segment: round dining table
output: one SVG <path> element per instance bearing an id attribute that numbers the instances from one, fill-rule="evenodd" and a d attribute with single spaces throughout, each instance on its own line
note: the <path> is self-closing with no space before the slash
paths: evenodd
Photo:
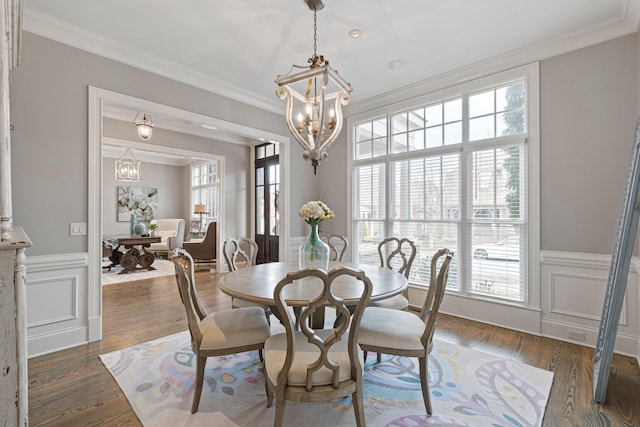
<path id="1" fill-rule="evenodd" d="M 225 274 L 220 278 L 219 287 L 225 293 L 233 297 L 273 307 L 275 303 L 274 298 L 274 290 L 279 281 L 290 272 L 299 271 L 298 262 L 274 262 L 238 269 Z M 363 271 L 372 283 L 373 287 L 370 300 L 375 301 L 391 297 L 404 291 L 409 283 L 401 273 L 384 267 L 366 264 L 343 262 L 331 262 L 328 269 L 343 266 Z M 285 288 L 284 298 L 289 306 L 300 307 L 307 305 L 312 298 L 319 294 L 323 286 L 321 281 L 310 278 L 305 278 Z M 345 275 L 337 278 L 333 288 L 336 295 L 344 300 L 346 304 L 357 303 L 362 291 L 361 285 L 358 280 L 351 276 Z M 321 328 L 324 321 L 324 313 L 315 313 L 312 322 L 314 328 Z"/>

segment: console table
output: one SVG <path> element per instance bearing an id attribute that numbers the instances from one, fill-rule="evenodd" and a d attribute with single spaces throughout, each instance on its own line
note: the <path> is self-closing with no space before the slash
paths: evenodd
<path id="1" fill-rule="evenodd" d="M 156 270 L 152 265 L 155 259 L 154 254 L 146 249 L 153 243 L 157 243 L 161 242 L 161 237 L 155 237 L 135 235 L 114 235 L 107 238 L 118 240 L 118 245 L 112 250 L 112 254 L 109 258 L 112 263 L 109 268 L 119 264 L 123 267 L 123 270 L 117 274 L 125 274 L 139 269 Z M 119 250 L 120 245 L 129 250 L 123 254 Z M 139 263 L 140 267 L 136 267 Z"/>

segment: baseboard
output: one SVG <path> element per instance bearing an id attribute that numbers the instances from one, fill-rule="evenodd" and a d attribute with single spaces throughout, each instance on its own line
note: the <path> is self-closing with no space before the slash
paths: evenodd
<path id="1" fill-rule="evenodd" d="M 74 347 L 80 345 L 88 343 L 87 337 L 88 329 L 87 327 L 79 327 L 72 329 L 63 331 L 48 333 L 49 334 L 34 337 L 30 336 L 28 340 L 28 357 L 30 358 Z"/>

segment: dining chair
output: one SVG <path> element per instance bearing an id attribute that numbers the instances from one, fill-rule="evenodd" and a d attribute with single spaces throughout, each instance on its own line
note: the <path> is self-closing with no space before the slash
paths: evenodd
<path id="1" fill-rule="evenodd" d="M 344 256 L 346 252 L 348 245 L 348 241 L 345 236 L 340 235 L 336 234 L 332 234 L 328 236 L 323 235 L 321 238 L 329 247 L 330 251 L 329 257 L 330 261 L 343 261 Z"/>
<path id="2" fill-rule="evenodd" d="M 217 311 L 210 313 L 206 313 L 201 304 L 197 295 L 194 278 L 194 261 L 190 254 L 183 249 L 175 249 L 170 254 L 176 273 L 176 279 L 180 296 L 186 311 L 188 327 L 191 338 L 191 348 L 196 357 L 196 376 L 191 413 L 197 412 L 202 391 L 206 362 L 208 357 L 258 350 L 261 358 L 265 342 L 270 335 L 270 327 L 267 321 L 264 310 L 258 307 L 249 307 Z"/>
<path id="3" fill-rule="evenodd" d="M 283 426 L 286 400 L 302 402 L 324 402 L 351 395 L 357 426 L 365 426 L 362 385 L 363 369 L 363 359 L 358 347 L 357 340 L 359 325 L 365 305 L 372 292 L 372 283 L 364 272 L 345 267 L 337 267 L 328 272 L 315 268 L 308 268 L 290 273 L 279 282 L 274 291 L 274 298 L 277 308 L 285 322 L 285 332 L 271 336 L 265 344 L 264 362 L 265 382 L 267 397 L 267 407 L 272 407 L 274 394 L 276 398 L 276 409 L 274 426 Z M 301 279 L 311 282 L 304 284 L 309 286 L 318 284 L 318 293 L 301 312 L 300 330 L 295 330 L 295 324 L 284 297 L 285 289 L 290 286 L 298 286 Z M 338 313 L 342 313 L 341 321 L 330 328 L 316 330 L 309 328 L 308 319 L 318 307 L 333 307 Z M 352 276 L 339 281 L 341 287 L 347 278 L 357 287 L 359 296 L 353 316 L 349 316 L 349 309 L 334 292 L 336 280 L 344 276 Z"/>
<path id="4" fill-rule="evenodd" d="M 254 240 L 246 238 L 235 239 L 231 238 L 226 240 L 223 245 L 223 256 L 229 271 L 235 271 L 241 268 L 249 268 L 255 266 L 257 261 L 258 245 Z M 259 307 L 265 310 L 268 319 L 271 312 L 270 307 L 264 305 L 234 297 L 232 299 L 232 308 L 247 307 Z"/>
<path id="5" fill-rule="evenodd" d="M 395 270 L 402 274 L 408 279 L 412 265 L 417 253 L 417 248 L 413 241 L 407 238 L 390 237 L 381 241 L 378 246 L 378 251 L 381 267 Z M 408 298 L 408 291 L 406 290 L 402 293 L 392 297 L 376 301 L 370 303 L 371 306 L 397 309 L 400 310 L 407 310 L 409 305 Z"/>
<path id="6" fill-rule="evenodd" d="M 420 380 L 424 403 L 427 413 L 431 416 L 432 410 L 429 393 L 428 374 L 428 357 L 433 347 L 433 339 L 438 311 L 444 295 L 448 276 L 449 265 L 453 254 L 446 249 L 440 249 L 434 255 L 431 261 L 431 278 L 428 292 L 421 311 L 418 315 L 408 311 L 368 306 L 364 311 L 359 330 L 358 342 L 364 353 L 365 360 L 369 351 L 400 356 L 418 358 Z M 437 262 L 444 254 L 445 257 L 436 276 Z"/>

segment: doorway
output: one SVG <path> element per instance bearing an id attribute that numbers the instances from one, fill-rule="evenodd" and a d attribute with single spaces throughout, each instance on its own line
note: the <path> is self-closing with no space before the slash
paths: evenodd
<path id="1" fill-rule="evenodd" d="M 279 236 L 280 214 L 279 210 L 280 184 L 280 171 L 279 144 L 265 143 L 255 147 L 255 195 L 256 199 L 255 230 L 255 237 L 258 248 L 257 264 L 272 262 L 277 262 L 279 258 Z"/>
<path id="2" fill-rule="evenodd" d="M 102 123 L 105 111 L 110 104 L 138 111 L 144 111 L 155 116 L 171 117 L 178 122 L 185 122 L 201 131 L 204 125 L 218 129 L 224 134 L 233 138 L 234 142 L 244 145 L 251 145 L 242 141 L 256 141 L 262 138 L 278 142 L 281 161 L 279 186 L 284 196 L 279 198 L 280 235 L 279 248 L 283 251 L 288 250 L 289 228 L 286 221 L 286 207 L 288 203 L 287 190 L 289 177 L 286 168 L 290 154 L 289 137 L 257 129 L 142 99 L 94 87 L 89 86 L 88 148 L 89 166 L 87 187 L 89 196 L 88 207 L 87 239 L 88 243 L 87 286 L 87 297 L 84 301 L 83 311 L 87 313 L 88 322 L 87 341 L 92 342 L 102 339 L 102 293 L 101 284 L 102 234 L 102 144 L 103 140 Z M 157 149 L 178 155 L 185 150 L 164 146 Z M 220 229 L 218 253 L 225 234 L 225 229 Z M 219 220 L 224 224 L 224 207 L 219 214 Z M 221 201 L 237 196 L 223 194 Z"/>

